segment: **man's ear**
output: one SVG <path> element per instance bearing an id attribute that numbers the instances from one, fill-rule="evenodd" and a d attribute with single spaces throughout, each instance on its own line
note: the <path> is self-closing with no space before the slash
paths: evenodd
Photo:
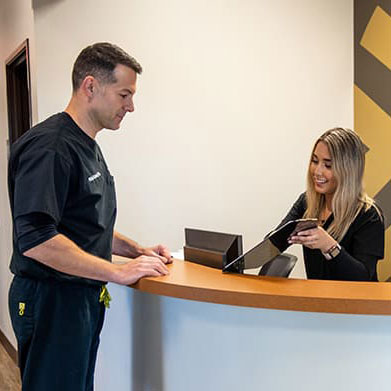
<path id="1" fill-rule="evenodd" d="M 86 97 L 90 100 L 93 98 L 96 88 L 96 79 L 92 76 L 86 76 L 82 82 L 80 86 L 80 89 Z"/>

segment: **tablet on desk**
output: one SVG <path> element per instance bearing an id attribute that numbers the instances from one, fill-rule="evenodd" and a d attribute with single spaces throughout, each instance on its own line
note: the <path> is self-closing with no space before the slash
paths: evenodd
<path id="1" fill-rule="evenodd" d="M 248 270 L 258 269 L 259 268 L 271 261 L 281 254 L 288 246 L 287 242 L 290 236 L 302 231 L 316 227 L 318 222 L 317 219 L 300 219 L 288 221 L 286 224 L 273 231 L 263 240 L 244 254 L 239 256 L 234 260 L 226 265 L 223 270 L 225 272 L 244 273 Z"/>

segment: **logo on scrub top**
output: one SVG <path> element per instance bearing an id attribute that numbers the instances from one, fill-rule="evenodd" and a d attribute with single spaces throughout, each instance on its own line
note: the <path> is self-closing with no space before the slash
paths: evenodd
<path id="1" fill-rule="evenodd" d="M 91 182 L 97 179 L 101 176 L 101 174 L 98 170 L 98 172 L 94 174 L 89 177 L 88 176 L 88 181 Z"/>

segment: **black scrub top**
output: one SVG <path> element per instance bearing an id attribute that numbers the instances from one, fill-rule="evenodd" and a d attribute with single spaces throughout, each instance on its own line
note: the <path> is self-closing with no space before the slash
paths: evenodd
<path id="1" fill-rule="evenodd" d="M 363 207 L 340 242 L 341 250 L 339 254 L 332 260 L 326 260 L 319 249 L 313 249 L 303 246 L 304 262 L 308 279 L 372 281 L 378 281 L 376 268 L 378 260 L 384 258 L 384 224 L 383 217 L 379 215 L 378 210 L 373 206 L 364 211 Z M 304 192 L 294 204 L 287 215 L 279 225 L 281 226 L 290 220 L 294 220 L 302 218 L 307 208 L 306 197 Z M 330 216 L 322 227 L 327 230 L 333 220 L 333 215 Z M 286 248 L 290 245 L 286 244 Z"/>
<path id="2" fill-rule="evenodd" d="M 28 248 L 23 248 L 23 239 L 15 229 L 15 220 L 33 216 L 43 216 L 54 223 L 57 232 L 63 234 L 87 252 L 105 259 L 111 262 L 113 232 L 116 213 L 116 202 L 114 181 L 108 169 L 98 144 L 78 127 L 78 126 L 67 113 L 63 112 L 52 116 L 31 129 L 12 145 L 9 163 L 8 182 L 11 210 L 14 223 L 13 242 L 13 253 L 10 266 L 11 271 L 16 275 L 40 279 L 52 278 L 94 284 L 101 284 L 101 282 L 65 274 L 23 255 Z M 50 238 L 50 234 L 45 238 L 39 237 L 36 243 L 29 244 L 31 248 Z"/>

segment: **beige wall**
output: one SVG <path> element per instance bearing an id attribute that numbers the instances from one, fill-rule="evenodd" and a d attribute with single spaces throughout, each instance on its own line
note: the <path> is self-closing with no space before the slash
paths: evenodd
<path id="1" fill-rule="evenodd" d="M 183 245 L 183 228 L 187 226 L 243 233 L 246 248 L 254 244 L 277 223 L 304 187 L 304 177 L 310 149 L 315 138 L 322 130 L 336 125 L 353 126 L 352 1 L 343 0 L 257 1 L 249 0 L 217 2 L 172 0 L 161 2 L 146 0 L 116 0 L 116 7 L 106 1 L 86 0 L 67 0 L 36 10 L 39 115 L 41 119 L 53 112 L 62 110 L 70 95 L 70 74 L 73 60 L 83 46 L 95 41 L 106 40 L 115 42 L 129 51 L 143 64 L 145 71 L 139 80 L 135 114 L 128 115 L 119 132 L 102 132 L 99 139 L 117 184 L 119 211 L 117 228 L 145 243 L 164 241 L 176 250 Z"/>
<path id="2" fill-rule="evenodd" d="M 11 278 L 11 274 L 9 271 L 9 263 L 11 252 L 11 223 L 8 200 L 7 185 L 7 149 L 8 129 L 6 91 L 6 77 L 5 62 L 20 44 L 29 37 L 32 59 L 31 63 L 32 87 L 32 101 L 33 121 L 35 122 L 37 118 L 36 97 L 35 66 L 35 42 L 34 37 L 33 14 L 32 6 L 30 1 L 22 0 L 2 0 L 0 3 L 0 62 L 1 66 L 0 73 L 0 310 L 0 329 L 13 344 L 15 340 L 9 320 L 8 309 L 8 289 Z"/>
<path id="3" fill-rule="evenodd" d="M 183 227 L 196 227 L 244 234 L 245 248 L 252 246 L 278 222 L 304 187 L 305 170 L 313 140 L 325 129 L 336 125 L 353 126 L 353 8 L 351 0 L 321 0 L 277 1 L 233 0 L 223 2 L 170 0 L 163 2 L 148 0 L 115 0 L 115 4 L 101 0 L 82 0 L 52 1 L 34 0 L 37 83 L 38 120 L 64 108 L 70 96 L 70 73 L 74 58 L 85 45 L 97 41 L 115 42 L 133 54 L 144 66 L 144 73 L 139 80 L 135 114 L 127 115 L 119 132 L 102 131 L 99 140 L 116 181 L 119 211 L 117 229 L 146 244 L 163 241 L 175 250 L 183 246 Z M 31 22 L 13 22 L 31 17 L 30 2 L 7 0 L 0 7 L 15 12 L 1 24 L 1 36 L 7 42 L 0 47 L 2 59 L 34 30 Z M 4 190 L 1 194 L 1 308 L 5 308 L 10 248 L 9 212 Z M 5 189 L 6 171 L 5 145 L 6 131 L 4 72 L 2 68 L 1 90 L 0 169 L 1 188 Z M 7 314 L 2 311 L 0 329 L 9 330 Z M 294 275 L 303 276 L 301 263 Z M 301 254 L 299 247 L 291 252 Z"/>

